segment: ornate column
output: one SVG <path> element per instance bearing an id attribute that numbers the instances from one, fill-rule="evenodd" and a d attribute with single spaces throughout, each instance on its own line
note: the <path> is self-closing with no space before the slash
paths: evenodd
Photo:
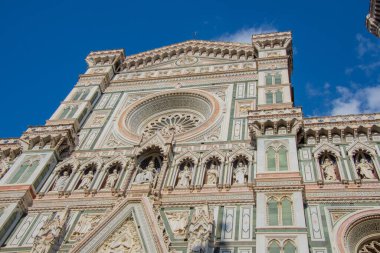
<path id="1" fill-rule="evenodd" d="M 94 181 L 95 181 L 91 187 L 91 192 L 94 193 L 98 192 L 100 189 L 101 185 L 105 178 L 106 173 L 109 168 L 104 167 L 99 169 L 101 170 L 98 172 L 97 173 L 98 175 Z"/>
<path id="2" fill-rule="evenodd" d="M 125 193 L 128 187 L 132 181 L 132 176 L 136 168 L 135 163 L 136 165 L 136 157 L 132 157 L 134 158 L 131 158 L 127 167 L 126 175 L 124 180 L 121 185 L 120 190 L 122 194 L 126 194 Z"/>
<path id="3" fill-rule="evenodd" d="M 155 196 L 159 196 L 160 194 L 161 189 L 163 184 L 163 181 L 165 177 L 168 167 L 168 155 L 164 155 L 162 166 L 160 171 L 159 176 L 157 180 L 156 185 L 154 188 L 153 192 Z"/>
<path id="4" fill-rule="evenodd" d="M 200 169 L 197 175 L 197 179 L 195 181 L 195 186 L 197 189 L 201 189 L 204 183 L 204 179 L 206 171 L 206 165 L 203 161 L 200 165 Z"/>

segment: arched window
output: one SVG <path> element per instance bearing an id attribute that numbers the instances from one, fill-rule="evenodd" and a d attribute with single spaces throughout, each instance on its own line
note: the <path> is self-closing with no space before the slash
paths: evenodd
<path id="1" fill-rule="evenodd" d="M 283 198 L 281 202 L 282 220 L 282 225 L 286 226 L 290 226 L 293 225 L 292 212 L 292 205 L 291 201 L 287 198 Z"/>
<path id="2" fill-rule="evenodd" d="M 287 152 L 287 151 L 285 147 L 281 146 L 278 151 L 279 163 L 279 169 L 280 171 L 284 171 L 288 170 Z"/>
<path id="3" fill-rule="evenodd" d="M 274 198 L 270 198 L 272 199 L 269 199 L 267 204 L 268 208 L 268 225 L 271 226 L 275 226 L 279 225 L 279 221 L 278 216 L 279 218 L 278 201 Z"/>
<path id="4" fill-rule="evenodd" d="M 275 84 L 281 84 L 282 82 L 282 77 L 280 73 L 276 73 L 274 77 L 275 81 Z"/>
<path id="5" fill-rule="evenodd" d="M 65 107 L 61 114 L 60 113 L 59 119 L 65 119 L 70 110 L 70 107 L 68 106 L 66 107 Z"/>
<path id="6" fill-rule="evenodd" d="M 74 106 L 72 106 L 70 112 L 67 117 L 68 118 L 72 118 L 76 112 L 78 108 L 78 106 L 76 105 Z"/>
<path id="7" fill-rule="evenodd" d="M 293 218 L 292 203 L 289 197 L 284 197 L 280 200 L 276 197 L 270 197 L 267 201 L 267 222 L 268 226 L 292 226 L 293 224 Z"/>
<path id="8" fill-rule="evenodd" d="M 272 85 L 273 83 L 272 79 L 272 75 L 269 73 L 267 73 L 265 77 L 266 82 L 265 80 L 266 85 Z"/>
<path id="9" fill-rule="evenodd" d="M 80 100 L 85 100 L 87 97 L 89 93 L 89 89 L 86 89 L 82 91 L 82 96 L 81 94 Z"/>
<path id="10" fill-rule="evenodd" d="M 296 248 L 293 242 L 289 240 L 288 240 L 284 243 L 283 252 L 286 253 L 296 253 Z"/>
<path id="11" fill-rule="evenodd" d="M 268 248 L 268 252 L 271 253 L 281 253 L 281 249 L 278 241 L 274 240 L 273 240 L 271 241 L 270 242 Z"/>
<path id="12" fill-rule="evenodd" d="M 276 147 L 271 146 L 267 149 L 266 153 L 267 169 L 269 171 L 287 171 L 288 169 L 288 160 L 287 156 L 288 156 L 287 150 L 284 146 Z"/>
<path id="13" fill-rule="evenodd" d="M 32 161 L 25 161 L 20 167 L 15 175 L 10 179 L 8 183 L 10 184 L 15 183 L 22 183 L 26 182 L 35 170 L 37 167 L 39 163 L 39 159 Z"/>
<path id="14" fill-rule="evenodd" d="M 273 104 L 273 96 L 272 92 L 267 92 L 266 95 L 266 104 Z"/>
<path id="15" fill-rule="evenodd" d="M 73 100 L 76 101 L 80 99 L 82 92 L 83 91 L 76 91 L 73 97 Z"/>
<path id="16" fill-rule="evenodd" d="M 283 101 L 283 95 L 282 91 L 278 90 L 277 90 L 275 94 L 276 99 L 276 103 L 282 103 Z"/>
<path id="17" fill-rule="evenodd" d="M 275 150 L 271 147 L 267 150 L 267 167 L 268 171 L 276 171 L 276 160 L 275 158 L 276 154 Z"/>

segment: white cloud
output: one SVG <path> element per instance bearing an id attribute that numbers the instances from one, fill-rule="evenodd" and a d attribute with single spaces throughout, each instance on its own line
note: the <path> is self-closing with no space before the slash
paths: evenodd
<path id="1" fill-rule="evenodd" d="M 331 110 L 331 114 L 334 115 L 350 114 L 369 113 L 380 112 L 380 85 L 370 87 L 365 88 L 352 90 L 346 87 L 338 86 L 336 88 L 339 97 L 331 101 L 332 108 Z"/>
<path id="2" fill-rule="evenodd" d="M 357 34 L 356 37 L 356 39 L 358 43 L 357 49 L 358 57 L 360 58 L 367 54 L 374 56 L 378 55 L 380 52 L 380 44 L 378 41 L 374 41 L 369 38 L 366 37 L 361 34 Z"/>
<path id="3" fill-rule="evenodd" d="M 245 28 L 243 28 L 233 33 L 226 33 L 215 39 L 219 41 L 234 42 L 247 43 L 251 43 L 251 38 L 253 34 L 260 34 L 264 33 L 277 32 L 278 30 L 271 24 L 260 24 L 262 25 Z"/>
<path id="4" fill-rule="evenodd" d="M 307 95 L 311 97 L 322 96 L 328 95 L 330 90 L 330 83 L 326 82 L 323 84 L 323 88 L 321 90 L 321 87 L 315 85 L 309 82 L 307 83 L 306 84 L 306 89 Z"/>

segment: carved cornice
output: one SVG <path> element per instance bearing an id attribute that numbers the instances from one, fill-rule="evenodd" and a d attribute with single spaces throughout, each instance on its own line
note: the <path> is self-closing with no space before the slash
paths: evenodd
<path id="1" fill-rule="evenodd" d="M 12 160 L 19 155 L 22 151 L 22 142 L 20 139 L 16 138 L 7 138 L 3 139 L 0 139 L 0 159 L 7 159 Z"/>
<path id="2" fill-rule="evenodd" d="M 343 127 L 352 126 L 367 126 L 378 125 L 380 122 L 380 113 L 375 113 L 373 114 L 360 114 L 329 116 L 324 117 L 320 117 L 304 118 L 304 124 L 305 128 L 333 128 L 339 126 L 345 126 Z"/>
<path id="3" fill-rule="evenodd" d="M 61 145 L 69 146 L 71 151 L 75 146 L 77 142 L 77 135 L 73 125 L 69 124 L 70 125 L 58 125 L 29 127 L 23 134 L 20 139 L 28 144 L 28 149 L 33 149 L 37 145 L 39 145 L 39 148 L 43 148 L 46 144 L 50 143 L 50 149 L 60 149 Z"/>
<path id="4" fill-rule="evenodd" d="M 91 67 L 101 65 L 106 65 L 121 64 L 121 63 L 125 58 L 124 49 L 119 49 L 117 50 L 108 50 L 91 52 L 86 58 L 86 61 L 89 67 Z"/>
<path id="5" fill-rule="evenodd" d="M 292 37 L 292 36 L 291 32 L 277 32 L 275 33 L 260 34 L 254 35 L 252 37 L 253 44 L 256 50 L 259 50 L 269 48 L 273 49 L 275 47 L 285 48 L 291 45 Z"/>
<path id="6" fill-rule="evenodd" d="M 219 58 L 233 58 L 240 59 L 244 56 L 244 59 L 253 59 L 253 49 L 251 45 L 243 43 L 219 42 L 191 40 L 160 48 L 132 55 L 127 57 L 122 66 L 127 69 L 135 69 L 167 61 L 171 59 L 177 59 L 182 56 L 197 55 L 213 56 Z"/>

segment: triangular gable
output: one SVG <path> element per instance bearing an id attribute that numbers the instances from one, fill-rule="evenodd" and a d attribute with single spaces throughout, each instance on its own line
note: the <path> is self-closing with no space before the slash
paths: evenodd
<path id="1" fill-rule="evenodd" d="M 228 160 L 231 162 L 237 157 L 240 155 L 244 156 L 249 159 L 247 160 L 252 163 L 253 158 L 253 154 L 249 152 L 249 151 L 244 148 L 239 148 L 241 149 L 238 149 L 234 151 L 229 155 Z"/>
<path id="2" fill-rule="evenodd" d="M 186 152 L 181 154 L 176 157 L 175 164 L 177 164 L 177 165 L 181 163 L 184 159 L 189 158 L 193 159 L 194 161 L 194 163 L 196 163 L 199 157 L 198 155 L 190 151 L 188 151 Z"/>
<path id="3" fill-rule="evenodd" d="M 338 147 L 331 143 L 325 142 L 321 142 L 314 148 L 312 152 L 313 152 L 314 157 L 317 158 L 325 151 L 332 152 L 330 153 L 334 154 L 337 158 L 341 156 L 340 153 L 340 151 Z"/>
<path id="4" fill-rule="evenodd" d="M 355 155 L 358 150 L 364 150 L 368 152 L 374 157 L 376 156 L 376 149 L 369 144 L 370 143 L 365 143 L 358 140 L 356 140 L 346 147 L 347 153 L 348 151 L 349 156 L 351 156 Z"/>
<path id="5" fill-rule="evenodd" d="M 171 140 L 166 139 L 159 133 L 157 133 L 153 135 L 148 137 L 142 137 L 139 147 L 138 146 L 134 153 L 137 155 L 139 155 L 142 153 L 146 150 L 154 146 L 154 147 L 158 147 L 161 151 L 162 153 L 166 153 L 165 144 L 172 141 L 172 137 Z"/>
<path id="6" fill-rule="evenodd" d="M 76 169 L 80 166 L 80 162 L 76 159 L 77 158 L 71 157 L 70 158 L 65 160 L 61 162 L 55 167 L 54 171 L 61 171 L 62 168 L 68 165 L 71 165 L 74 171 Z"/>
<path id="7" fill-rule="evenodd" d="M 219 150 L 217 150 L 213 149 L 206 153 L 203 157 L 203 161 L 207 161 L 210 157 L 214 156 L 219 158 L 221 162 L 223 162 L 225 158 L 224 159 L 225 155 L 226 154 L 224 154 Z"/>
<path id="8" fill-rule="evenodd" d="M 96 164 L 96 168 L 99 169 L 102 167 L 103 163 L 103 162 L 102 158 L 98 155 L 96 155 L 96 156 L 90 159 L 83 163 L 82 164 L 80 168 L 80 170 L 81 170 L 85 169 L 88 165 L 92 164 Z"/>
<path id="9" fill-rule="evenodd" d="M 103 247 L 106 242 L 115 238 L 112 238 L 125 227 L 135 228 L 135 231 L 130 231 L 132 236 L 134 232 L 137 237 L 132 239 L 138 240 L 144 252 L 150 252 L 154 253 L 163 251 L 156 246 L 155 238 L 153 234 L 144 211 L 144 207 L 139 203 L 130 203 L 125 199 L 120 205 L 116 206 L 112 212 L 107 216 L 90 232 L 83 237 L 81 241 L 78 242 L 70 252 L 76 253 L 83 252 L 83 253 L 96 252 Z"/>
<path id="10" fill-rule="evenodd" d="M 200 58 L 201 64 L 211 64 L 235 61 L 238 60 L 252 60 L 254 57 L 254 50 L 252 45 L 247 43 L 216 42 L 210 41 L 203 41 L 191 40 L 147 51 L 133 55 L 127 57 L 123 64 L 125 70 L 146 68 L 150 69 L 154 66 L 160 66 L 160 68 L 172 64 L 188 66 L 194 63 L 194 59 L 188 59 L 186 57 L 197 56 L 196 60 L 198 63 Z"/>
<path id="11" fill-rule="evenodd" d="M 121 155 L 117 155 L 119 156 L 113 157 L 105 162 L 104 167 L 104 168 L 108 168 L 115 164 L 116 163 L 120 163 L 123 168 L 125 168 L 127 165 L 129 161 L 124 157 L 126 156 Z"/>

